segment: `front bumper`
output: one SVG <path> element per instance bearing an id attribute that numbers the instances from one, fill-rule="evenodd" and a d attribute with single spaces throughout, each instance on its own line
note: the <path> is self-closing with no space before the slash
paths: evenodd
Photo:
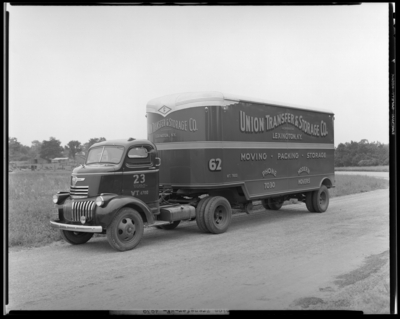
<path id="1" fill-rule="evenodd" d="M 50 223 L 52 227 L 62 230 L 78 232 L 99 233 L 101 233 L 104 229 L 100 226 L 91 226 L 67 224 L 59 222 L 60 221 L 51 220 Z"/>

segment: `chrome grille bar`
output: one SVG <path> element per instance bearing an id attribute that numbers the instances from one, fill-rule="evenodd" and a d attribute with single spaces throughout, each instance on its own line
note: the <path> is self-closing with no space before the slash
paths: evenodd
<path id="1" fill-rule="evenodd" d="M 72 220 L 77 222 L 80 221 L 80 216 L 85 216 L 87 220 L 88 221 L 92 219 L 94 215 L 95 206 L 95 202 L 93 201 L 72 201 Z"/>
<path id="2" fill-rule="evenodd" d="M 89 186 L 71 186 L 70 189 L 70 194 L 72 198 L 87 198 L 89 193 Z"/>

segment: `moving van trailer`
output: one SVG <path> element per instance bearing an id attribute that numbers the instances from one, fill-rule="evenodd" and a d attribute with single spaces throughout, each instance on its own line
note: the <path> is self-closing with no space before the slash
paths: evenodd
<path id="1" fill-rule="evenodd" d="M 133 249 L 142 239 L 144 226 L 153 226 L 165 229 L 173 229 L 183 220 L 195 220 L 201 232 L 222 233 L 229 228 L 233 208 L 240 208 L 249 213 L 255 200 L 260 201 L 266 210 L 279 210 L 285 200 L 295 198 L 305 203 L 309 212 L 324 213 L 329 205 L 329 189 L 335 186 L 334 165 L 334 114 L 329 111 L 304 108 L 228 95 L 217 92 L 197 92 L 171 95 L 154 99 L 147 103 L 148 140 L 131 139 L 106 141 L 95 144 L 89 150 L 85 164 L 72 171 L 70 191 L 57 193 L 53 199 L 58 209 L 57 215 L 51 222 L 52 226 L 60 229 L 64 239 L 72 244 L 86 243 L 95 233 L 105 233 L 111 246 L 120 251 Z"/>

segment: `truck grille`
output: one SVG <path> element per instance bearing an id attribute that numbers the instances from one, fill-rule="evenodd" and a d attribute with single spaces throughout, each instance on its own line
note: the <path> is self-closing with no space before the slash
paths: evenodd
<path id="1" fill-rule="evenodd" d="M 89 186 L 71 186 L 70 189 L 70 194 L 72 198 L 87 198 L 88 196 L 89 190 Z"/>
<path id="2" fill-rule="evenodd" d="M 73 201 L 72 204 L 72 221 L 76 221 L 74 222 L 80 221 L 80 216 L 85 216 L 87 221 L 88 221 L 92 220 L 95 208 L 95 202 L 93 201 Z"/>

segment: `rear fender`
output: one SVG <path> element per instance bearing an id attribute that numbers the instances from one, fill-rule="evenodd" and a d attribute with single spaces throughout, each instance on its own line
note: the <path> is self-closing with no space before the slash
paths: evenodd
<path id="1" fill-rule="evenodd" d="M 331 181 L 334 181 L 334 177 L 330 176 L 329 177 L 325 177 L 321 180 L 320 184 L 320 188 L 323 185 L 325 185 L 328 189 L 334 187 L 335 187 L 334 182 Z"/>
<path id="2" fill-rule="evenodd" d="M 154 223 L 154 218 L 152 213 L 146 203 L 139 199 L 131 196 L 118 195 L 114 194 L 102 194 L 105 203 L 103 207 L 96 207 L 96 220 L 97 224 L 102 226 L 103 228 L 107 228 L 112 221 L 115 216 L 121 208 L 125 207 L 129 207 L 134 209 L 138 211 L 142 217 L 144 223 L 150 225 Z"/>

